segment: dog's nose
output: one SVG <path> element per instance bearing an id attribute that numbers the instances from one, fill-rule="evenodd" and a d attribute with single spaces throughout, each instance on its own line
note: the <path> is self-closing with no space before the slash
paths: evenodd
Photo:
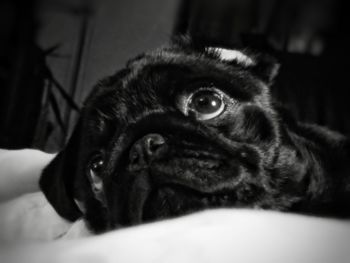
<path id="1" fill-rule="evenodd" d="M 148 134 L 134 143 L 129 152 L 129 157 L 131 164 L 141 165 L 146 163 L 150 161 L 154 156 L 158 154 L 166 148 L 165 139 L 159 134 Z"/>

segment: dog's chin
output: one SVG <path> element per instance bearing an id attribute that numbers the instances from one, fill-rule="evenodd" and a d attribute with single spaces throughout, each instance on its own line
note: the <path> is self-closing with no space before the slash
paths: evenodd
<path id="1" fill-rule="evenodd" d="M 174 158 L 167 161 L 160 161 L 152 164 L 138 171 L 133 171 L 133 173 L 127 175 L 138 179 L 133 181 L 126 206 L 128 217 L 126 224 L 131 225 L 179 216 L 210 208 L 228 207 L 235 204 L 236 198 L 233 189 L 240 181 L 240 167 L 237 165 L 229 165 L 221 160 L 206 160 L 190 158 Z"/>
<path id="2" fill-rule="evenodd" d="M 235 198 L 233 194 L 209 194 L 200 192 L 191 188 L 175 185 L 169 185 L 153 190 L 147 199 L 143 211 L 142 221 L 147 222 L 151 222 L 157 220 L 170 218 L 179 216 L 210 208 L 228 207 L 233 205 L 235 201 Z"/>

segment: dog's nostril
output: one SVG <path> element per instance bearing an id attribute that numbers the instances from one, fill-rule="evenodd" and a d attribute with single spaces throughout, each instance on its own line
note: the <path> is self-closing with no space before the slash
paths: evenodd
<path id="1" fill-rule="evenodd" d="M 144 137 L 145 149 L 148 155 L 152 155 L 158 151 L 165 143 L 165 141 L 163 137 L 161 135 L 157 134 L 149 134 Z"/>
<path id="2" fill-rule="evenodd" d="M 148 134 L 134 143 L 134 144 L 131 148 L 129 154 L 129 158 L 130 164 L 135 165 L 144 165 L 155 155 L 166 148 L 165 145 L 165 140 L 161 135 L 157 134 Z"/>

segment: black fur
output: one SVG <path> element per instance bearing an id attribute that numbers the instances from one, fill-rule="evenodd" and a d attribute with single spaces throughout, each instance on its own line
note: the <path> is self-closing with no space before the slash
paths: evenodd
<path id="1" fill-rule="evenodd" d="M 72 221 L 83 216 L 89 224 L 92 230 L 96 232 L 184 214 L 211 207 L 250 207 L 338 217 L 350 215 L 349 142 L 344 136 L 317 126 L 298 123 L 271 100 L 268 88 L 278 68 L 270 57 L 246 51 L 257 63 L 245 67 L 234 61 L 222 61 L 217 55 L 205 51 L 204 47 L 196 46 L 188 40 L 180 39 L 161 49 L 141 55 L 128 63 L 125 69 L 99 83 L 86 101 L 80 120 L 68 145 L 43 172 L 40 183 L 42 190 L 59 214 Z M 184 116 L 175 101 L 182 94 L 203 87 L 214 86 L 227 94 L 233 101 L 219 117 L 201 122 L 190 116 Z M 166 143 L 158 153 L 149 160 L 140 153 L 137 163 L 129 156 L 140 144 L 140 139 L 149 134 L 159 134 L 165 138 Z M 97 152 L 104 157 L 103 170 L 99 175 L 103 180 L 105 201 L 97 200 L 88 177 L 90 160 Z M 73 199 L 78 200 L 85 205 L 86 211 L 80 212 Z"/>

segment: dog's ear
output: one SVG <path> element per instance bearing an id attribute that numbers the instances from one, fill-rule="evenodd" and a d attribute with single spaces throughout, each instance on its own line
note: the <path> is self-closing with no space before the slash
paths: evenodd
<path id="1" fill-rule="evenodd" d="M 183 50 L 185 53 L 193 51 L 198 52 L 202 54 L 204 53 L 210 56 L 229 64 L 237 64 L 249 70 L 258 77 L 262 80 L 268 85 L 270 85 L 278 73 L 280 66 L 276 58 L 272 55 L 268 54 L 265 52 L 259 52 L 255 50 L 248 48 L 242 48 L 241 46 L 233 47 L 212 46 L 207 43 L 194 39 L 187 35 L 176 35 L 172 37 L 171 42 L 173 48 Z"/>
<path id="2" fill-rule="evenodd" d="M 58 214 L 71 221 L 77 220 L 82 214 L 75 202 L 73 194 L 74 186 L 79 167 L 78 168 L 79 160 L 78 161 L 81 141 L 81 122 L 78 123 L 65 149 L 59 153 L 49 165 L 44 169 L 39 182 L 41 189 Z"/>
<path id="3" fill-rule="evenodd" d="M 254 59 L 256 60 L 256 64 L 252 67 L 252 72 L 259 77 L 266 83 L 270 85 L 278 74 L 280 66 L 276 58 L 270 55 L 266 54 L 257 54 Z"/>
<path id="4" fill-rule="evenodd" d="M 232 48 L 232 49 L 216 47 L 206 47 L 205 49 L 206 53 L 216 57 L 218 59 L 226 63 L 230 63 L 237 64 L 245 68 L 250 71 L 257 76 L 267 84 L 271 84 L 278 72 L 279 66 L 275 58 L 267 54 L 253 52 L 249 50 L 239 49 Z"/>

